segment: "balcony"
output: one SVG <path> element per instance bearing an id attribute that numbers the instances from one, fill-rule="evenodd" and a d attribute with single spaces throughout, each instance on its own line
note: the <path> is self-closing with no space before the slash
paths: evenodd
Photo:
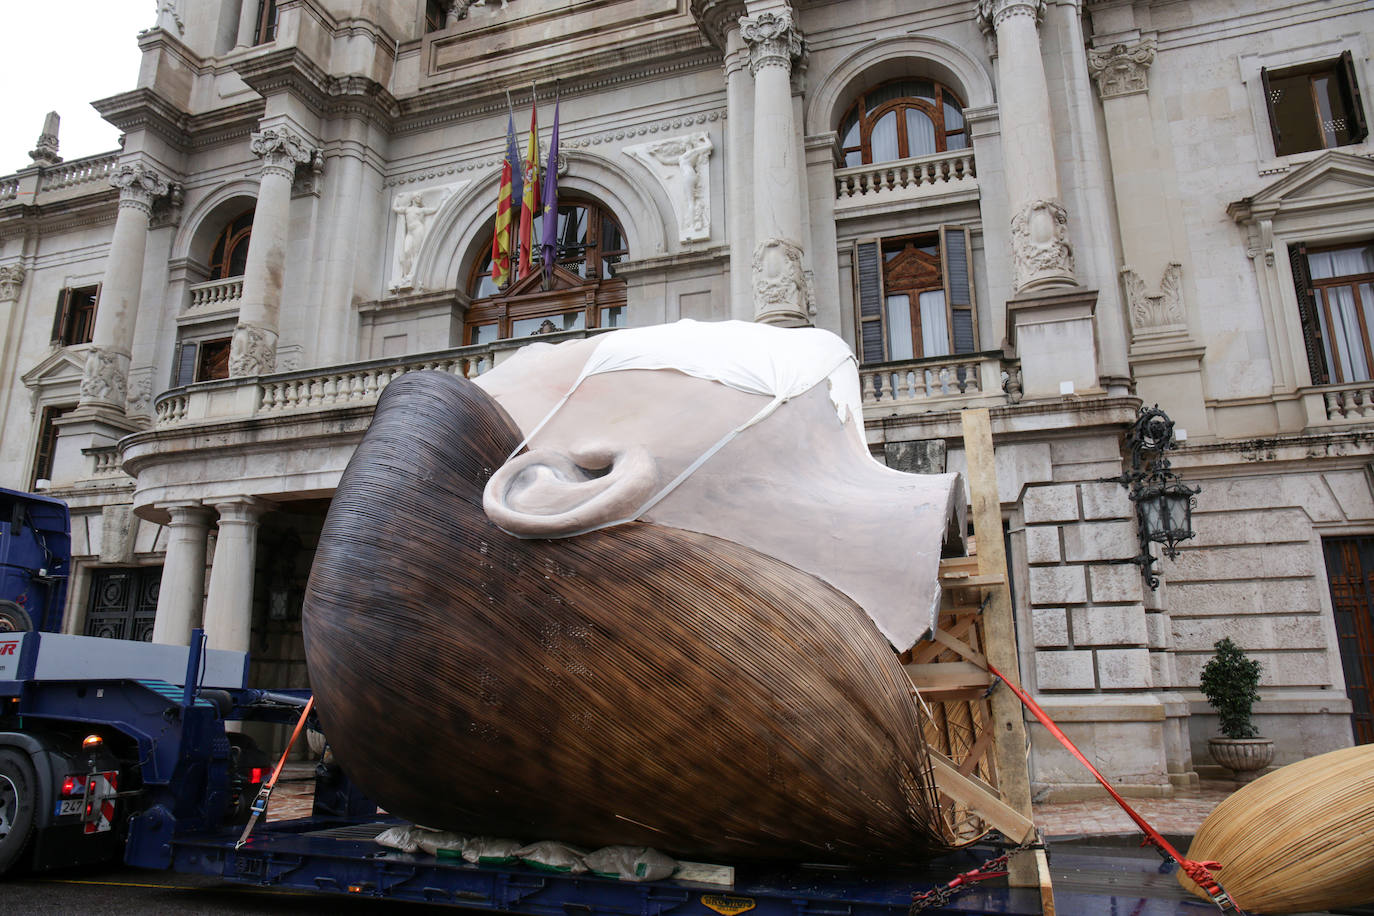
<path id="1" fill-rule="evenodd" d="M 1321 411 L 1315 418 L 1319 424 L 1323 419 L 1326 424 L 1341 425 L 1365 422 L 1374 422 L 1374 381 L 1366 381 L 1339 385 L 1323 386 L 1313 391 L 1321 398 Z"/>
<path id="2" fill-rule="evenodd" d="M 890 204 L 901 204 L 950 195 L 968 195 L 976 199 L 978 188 L 973 150 L 968 149 L 841 169 L 835 171 L 836 193 L 835 209 L 838 217 L 849 211 Z"/>
<path id="3" fill-rule="evenodd" d="M 18 173 L 0 177 L 0 208 L 14 203 L 27 204 L 48 204 L 103 193 L 114 193 L 108 180 L 118 166 L 120 151 L 116 151 L 73 160 L 46 167 L 31 167 Z"/>
<path id="4" fill-rule="evenodd" d="M 1019 365 L 1000 350 L 871 365 L 860 369 L 860 388 L 866 415 L 953 410 L 976 406 L 996 406 L 1019 401 Z"/>
<path id="5" fill-rule="evenodd" d="M 243 276 L 192 284 L 188 289 L 190 298 L 184 315 L 189 316 L 209 315 L 229 311 L 236 311 L 242 295 L 243 285 Z"/>

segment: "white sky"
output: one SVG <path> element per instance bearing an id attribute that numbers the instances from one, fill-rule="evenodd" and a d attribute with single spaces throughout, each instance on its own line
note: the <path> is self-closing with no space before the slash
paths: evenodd
<path id="1" fill-rule="evenodd" d="M 5 87 L 5 131 L 0 133 L 0 174 L 10 174 L 32 163 L 27 153 L 34 148 L 47 112 L 55 109 L 61 117 L 59 153 L 66 161 L 117 149 L 119 130 L 102 120 L 89 102 L 134 89 L 140 60 L 136 34 L 156 22 L 156 0 L 78 0 L 74 3 L 0 0 L 5 22 L 5 50 L 0 55 L 0 86 Z"/>

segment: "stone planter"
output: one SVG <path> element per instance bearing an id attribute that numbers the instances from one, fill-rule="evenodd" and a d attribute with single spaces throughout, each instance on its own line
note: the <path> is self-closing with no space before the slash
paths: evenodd
<path id="1" fill-rule="evenodd" d="M 1209 749 L 1212 756 L 1220 765 L 1232 771 L 1237 783 L 1246 783 L 1258 777 L 1273 759 L 1275 751 L 1272 739 L 1261 737 L 1245 739 L 1235 739 L 1220 737 L 1208 738 Z"/>

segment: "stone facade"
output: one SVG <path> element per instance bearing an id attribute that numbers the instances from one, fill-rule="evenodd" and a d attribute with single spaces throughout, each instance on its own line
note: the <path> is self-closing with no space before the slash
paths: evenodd
<path id="1" fill-rule="evenodd" d="M 137 38 L 144 57 L 137 84 L 94 104 L 127 137 L 119 152 L 63 161 L 55 116 L 45 123 L 33 161 L 0 183 L 0 485 L 29 490 L 40 477 L 72 505 L 76 566 L 66 630 L 82 633 L 114 571 L 163 569 L 152 638 L 177 643 L 202 624 L 216 645 L 253 648 L 263 683 L 300 682 L 300 586 L 328 500 L 382 388 L 401 371 L 427 367 L 472 376 L 507 357 L 535 330 L 543 341 L 688 318 L 819 325 L 843 336 L 859 355 L 869 441 L 876 456 L 905 471 L 961 470 L 960 408 L 992 406 L 999 494 L 1008 528 L 1023 680 L 1103 770 L 1131 794 L 1166 795 L 1213 767 L 1205 747 L 1215 721 L 1196 687 L 1213 642 L 1229 635 L 1264 664 L 1259 726 L 1278 741 L 1278 764 L 1351 743 L 1362 697 L 1347 689 L 1324 546 L 1374 534 L 1374 386 L 1369 369 L 1336 371 L 1312 328 L 1322 320 L 1304 294 L 1304 253 L 1374 240 L 1374 147 L 1357 126 L 1372 119 L 1374 14 L 1363 0 L 986 0 L 922 5 L 893 0 L 607 0 L 436 4 L 298 0 L 279 0 L 269 23 L 250 0 L 188 0 Z M 523 143 L 533 93 L 546 146 L 558 97 L 560 195 L 609 223 L 560 256 L 552 288 L 482 286 L 509 120 Z M 1185 431 L 1173 467 L 1201 488 L 1190 539 L 1150 590 L 1140 576 L 1135 508 L 1121 484 L 1124 436 L 1141 404 L 1160 404 Z M 1322 67 L 1362 88 L 1362 106 L 1298 152 L 1271 126 L 1278 82 Z M 1033 783 L 1044 798 L 1093 792 L 1081 769 L 1034 725 Z"/>

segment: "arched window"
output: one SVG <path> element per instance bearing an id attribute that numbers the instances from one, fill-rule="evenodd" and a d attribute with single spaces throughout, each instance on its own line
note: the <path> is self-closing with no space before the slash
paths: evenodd
<path id="1" fill-rule="evenodd" d="M 467 288 L 473 300 L 465 319 L 464 344 L 483 344 L 499 339 L 520 338 L 567 330 L 624 326 L 626 319 L 626 290 L 624 281 L 614 277 L 614 266 L 628 255 L 628 244 L 619 223 L 609 210 L 592 201 L 564 201 L 558 207 L 557 255 L 552 288 L 546 289 L 540 269 L 500 290 L 491 279 L 491 234 L 486 235 L 482 254 L 470 275 Z M 542 239 L 542 217 L 536 217 L 533 238 Z"/>
<path id="2" fill-rule="evenodd" d="M 217 237 L 212 248 L 210 266 L 210 279 L 215 280 L 239 276 L 244 274 L 255 209 L 250 208 L 242 212 L 227 224 Z"/>
<path id="3" fill-rule="evenodd" d="M 886 82 L 864 91 L 842 118 L 840 131 L 846 167 L 878 163 L 968 148 L 969 143 L 960 100 L 951 90 L 932 80 L 903 78 Z"/>

